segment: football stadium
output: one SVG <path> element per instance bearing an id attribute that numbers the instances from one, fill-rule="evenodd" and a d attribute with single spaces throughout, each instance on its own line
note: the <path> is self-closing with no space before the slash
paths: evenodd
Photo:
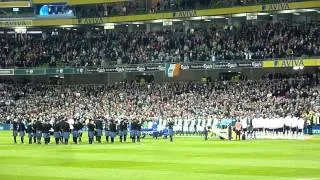
<path id="1" fill-rule="evenodd" d="M 153 179 L 188 180 L 197 179 L 257 179 L 320 180 L 320 0 L 75 0 L 0 0 L 0 180 L 23 179 L 132 179 L 136 180 Z"/>

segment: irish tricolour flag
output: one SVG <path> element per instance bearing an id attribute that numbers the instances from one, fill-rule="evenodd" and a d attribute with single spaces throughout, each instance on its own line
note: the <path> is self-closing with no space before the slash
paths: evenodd
<path id="1" fill-rule="evenodd" d="M 175 77 L 179 75 L 181 67 L 181 64 L 166 64 L 166 67 L 165 72 L 168 77 Z"/>

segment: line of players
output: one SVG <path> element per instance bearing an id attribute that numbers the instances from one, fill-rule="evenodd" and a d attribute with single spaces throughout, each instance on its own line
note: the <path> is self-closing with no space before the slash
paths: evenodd
<path id="1" fill-rule="evenodd" d="M 45 144 L 49 144 L 51 137 L 50 133 L 53 129 L 53 135 L 56 144 L 69 144 L 69 138 L 72 133 L 73 144 L 77 144 L 78 142 L 82 142 L 83 129 L 86 124 L 76 119 L 72 128 L 66 119 L 64 120 L 57 120 L 52 124 L 48 121 L 43 122 L 39 121 L 35 121 L 34 123 L 29 122 L 27 126 L 21 121 L 13 121 L 12 126 L 14 143 L 17 144 L 17 136 L 19 135 L 21 139 L 21 143 L 24 143 L 24 137 L 27 133 L 28 136 L 29 144 L 36 143 L 41 144 L 43 138 Z M 141 127 L 145 120 L 135 120 L 130 121 L 126 119 L 122 119 L 119 124 L 113 119 L 109 120 L 101 118 L 97 118 L 96 120 L 89 120 L 87 127 L 89 144 L 94 144 L 94 136 L 97 143 L 101 143 L 101 139 L 104 131 L 105 138 L 107 143 L 114 143 L 116 137 L 118 133 L 120 142 L 126 142 L 128 134 L 128 128 L 130 125 L 130 133 L 131 143 L 140 142 L 141 136 Z M 168 125 L 168 133 L 171 143 L 173 140 L 173 130 L 174 122 L 169 120 Z"/>

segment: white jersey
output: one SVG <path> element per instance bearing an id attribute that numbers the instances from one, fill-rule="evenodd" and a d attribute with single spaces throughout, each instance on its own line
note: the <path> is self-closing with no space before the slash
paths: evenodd
<path id="1" fill-rule="evenodd" d="M 247 118 L 242 118 L 241 120 L 241 124 L 243 129 L 247 128 Z"/>
<path id="2" fill-rule="evenodd" d="M 304 121 L 303 119 L 298 119 L 298 129 L 303 129 L 304 127 L 305 122 Z"/>

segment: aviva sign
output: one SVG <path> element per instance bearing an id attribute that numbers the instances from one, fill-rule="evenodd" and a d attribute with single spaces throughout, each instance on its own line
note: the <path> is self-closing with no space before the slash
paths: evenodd
<path id="1" fill-rule="evenodd" d="M 296 67 L 316 67 L 320 66 L 320 59 L 273 59 L 275 60 L 271 60 L 263 61 L 263 68 L 277 68 Z"/>
<path id="2" fill-rule="evenodd" d="M 300 66 L 304 66 L 304 61 L 301 59 L 296 59 L 292 60 L 288 59 L 289 60 L 274 60 L 274 67 L 293 67 Z"/>
<path id="3" fill-rule="evenodd" d="M 281 3 L 273 4 L 263 5 L 262 6 L 262 11 L 277 11 L 290 9 L 289 3 L 285 2 Z"/>
<path id="4" fill-rule="evenodd" d="M 197 16 L 197 12 L 195 10 L 191 10 L 189 11 L 185 11 L 173 12 L 173 18 L 185 18 Z"/>
<path id="5" fill-rule="evenodd" d="M 32 20 L 21 20 L 17 21 L 0 21 L 0 27 L 19 27 L 32 26 Z"/>
<path id="6" fill-rule="evenodd" d="M 102 24 L 103 23 L 103 19 L 101 18 L 85 18 L 83 19 L 78 19 L 78 24 Z"/>

